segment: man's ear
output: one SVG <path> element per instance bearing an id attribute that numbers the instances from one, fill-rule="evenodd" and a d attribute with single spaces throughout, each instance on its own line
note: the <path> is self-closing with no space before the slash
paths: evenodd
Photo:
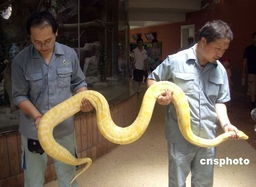
<path id="1" fill-rule="evenodd" d="M 58 35 L 58 29 L 55 34 L 56 38 Z"/>
<path id="2" fill-rule="evenodd" d="M 202 46 L 206 46 L 207 44 L 207 40 L 204 36 L 203 38 L 202 36 L 201 41 Z"/>

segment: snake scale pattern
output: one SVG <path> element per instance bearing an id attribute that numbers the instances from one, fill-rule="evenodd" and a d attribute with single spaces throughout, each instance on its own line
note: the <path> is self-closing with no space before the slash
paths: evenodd
<path id="1" fill-rule="evenodd" d="M 172 99 L 176 112 L 180 131 L 185 139 L 192 144 L 202 147 L 213 147 L 229 139 L 232 132 L 224 133 L 213 139 L 207 139 L 201 138 L 192 133 L 190 122 L 190 111 L 188 102 L 184 93 L 176 84 L 166 81 L 159 81 L 150 86 L 145 93 L 139 113 L 134 122 L 130 125 L 126 127 L 120 127 L 115 124 L 112 119 L 111 116 L 108 103 L 103 95 L 96 91 L 89 90 L 80 92 L 49 110 L 48 112 L 44 114 L 40 122 L 38 130 L 38 136 L 41 146 L 48 155 L 55 159 L 71 165 L 86 165 L 74 178 L 71 183 L 83 172 L 91 165 L 92 161 L 90 158 L 76 158 L 67 150 L 56 142 L 53 136 L 53 129 L 61 122 L 79 112 L 82 99 L 84 98 L 88 99 L 93 106 L 95 108 L 98 128 L 103 136 L 112 143 L 119 144 L 128 144 L 133 142 L 140 138 L 146 130 L 150 121 L 156 101 L 157 97 L 167 89 L 172 90 L 173 92 Z M 242 139 L 244 140 L 249 139 L 247 135 L 240 130 L 238 133 L 238 139 Z"/>

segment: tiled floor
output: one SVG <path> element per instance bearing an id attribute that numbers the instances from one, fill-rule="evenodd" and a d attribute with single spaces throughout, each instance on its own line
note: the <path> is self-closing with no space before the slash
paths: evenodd
<path id="1" fill-rule="evenodd" d="M 109 153 L 96 160 L 90 168 L 78 178 L 79 187 L 167 187 L 167 177 L 168 159 L 163 125 L 164 119 L 164 112 L 163 107 L 157 106 L 150 124 L 145 134 L 137 141 L 131 144 L 123 146 L 119 146 Z M 256 169 L 256 158 L 255 133 L 253 130 L 253 122 L 250 117 L 250 111 L 247 105 L 248 101 L 242 94 L 236 93 L 233 97 L 228 109 L 232 123 L 238 127 L 251 137 L 248 141 L 238 141 L 234 140 L 225 142 L 217 147 L 217 158 L 221 159 L 226 158 L 236 159 L 240 158 L 249 160 L 249 165 L 233 165 L 215 166 L 214 187 L 230 186 L 235 187 L 253 187 L 256 183 L 255 173 Z M 50 182 L 44 187 L 57 187 L 57 181 Z M 188 177 L 187 183 L 187 187 L 190 187 L 190 177 Z"/>

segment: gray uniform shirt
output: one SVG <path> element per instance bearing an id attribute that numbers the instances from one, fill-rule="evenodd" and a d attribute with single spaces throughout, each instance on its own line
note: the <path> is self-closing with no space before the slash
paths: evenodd
<path id="1" fill-rule="evenodd" d="M 230 96 L 228 80 L 226 71 L 222 64 L 218 61 L 212 63 L 208 63 L 205 68 L 200 67 L 195 51 L 197 44 L 190 48 L 169 56 L 150 74 L 148 78 L 158 81 L 167 80 L 179 85 L 185 93 L 189 102 L 191 119 L 191 126 L 194 133 L 195 134 L 201 137 L 210 139 L 215 137 L 215 130 L 217 126 L 217 115 L 215 109 L 215 103 L 223 103 L 230 100 Z M 176 114 L 174 106 L 172 104 L 168 106 L 166 125 L 166 135 L 169 142 L 177 143 L 186 141 L 181 134 L 178 127 Z"/>
<path id="2" fill-rule="evenodd" d="M 73 92 L 82 87 L 86 87 L 85 76 L 81 70 L 79 61 L 77 55 L 73 49 L 69 47 L 56 42 L 53 55 L 49 64 L 46 64 L 36 49 L 31 45 L 23 49 L 15 58 L 12 65 L 12 90 L 13 100 L 16 105 L 26 100 L 30 100 L 39 111 L 39 112 L 43 114 L 56 105 L 61 102 L 72 96 Z M 20 111 L 20 119 L 19 130 L 21 134 L 29 138 L 37 139 L 37 131 L 35 127 L 34 120 L 29 116 Z M 59 138 L 65 136 L 73 132 L 74 129 L 73 124 L 73 116 L 60 124 L 54 129 L 54 137 Z"/>

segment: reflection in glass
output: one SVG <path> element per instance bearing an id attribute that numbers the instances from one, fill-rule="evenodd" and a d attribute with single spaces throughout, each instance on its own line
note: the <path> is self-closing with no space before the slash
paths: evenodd
<path id="1" fill-rule="evenodd" d="M 7 19 L 5 20 L 9 19 L 12 13 L 12 5 L 10 4 L 6 9 L 1 12 L 1 16 L 5 19 Z"/>
<path id="2" fill-rule="evenodd" d="M 108 1 L 104 0 L 97 0 L 93 1 L 89 0 L 78 1 L 68 0 L 34 1 L 20 0 L 10 5 L 10 0 L 4 0 L 0 9 L 0 78 L 0 131 L 7 127 L 18 126 L 18 109 L 12 104 L 11 95 L 11 66 L 12 60 L 20 50 L 31 44 L 30 38 L 27 37 L 26 28 L 26 21 L 30 14 L 35 11 L 48 10 L 56 16 L 59 26 L 57 42 L 67 45 L 75 49 L 79 57 L 81 67 L 86 77 L 86 81 L 91 89 L 101 92 L 110 100 L 127 92 L 128 87 L 126 83 L 129 74 L 128 61 L 128 33 L 129 27 L 127 17 L 127 0 L 121 0 Z M 39 47 L 45 46 L 51 43 L 46 41 L 42 43 L 32 42 Z"/>

